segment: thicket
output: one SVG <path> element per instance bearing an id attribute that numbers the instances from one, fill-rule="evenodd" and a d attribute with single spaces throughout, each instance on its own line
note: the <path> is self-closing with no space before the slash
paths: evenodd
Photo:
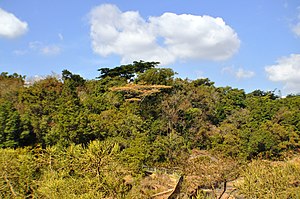
<path id="1" fill-rule="evenodd" d="M 0 138 L 1 156 L 1 197 L 35 195 L 42 197 L 53 193 L 52 198 L 63 197 L 62 191 L 72 198 L 77 195 L 83 198 L 112 197 L 121 198 L 130 192 L 130 188 L 122 179 L 127 175 L 134 176 L 137 180 L 143 173 L 143 166 L 175 168 L 184 163 L 190 155 L 192 150 L 207 150 L 215 154 L 221 154 L 226 158 L 242 161 L 247 161 L 259 158 L 273 160 L 286 158 L 300 151 L 300 96 L 292 94 L 283 99 L 269 91 L 256 90 L 246 94 L 244 90 L 228 87 L 217 87 L 208 79 L 187 80 L 173 77 L 176 73 L 170 68 L 154 68 L 159 63 L 142 61 L 110 69 L 106 68 L 98 69 L 101 73 L 96 80 L 87 80 L 67 70 L 63 70 L 61 78 L 50 76 L 29 85 L 25 83 L 25 77 L 17 74 L 0 73 Z M 82 190 L 75 194 L 74 190 Z M 108 175 L 109 171 L 116 173 Z M 96 146 L 97 152 L 93 151 Z"/>

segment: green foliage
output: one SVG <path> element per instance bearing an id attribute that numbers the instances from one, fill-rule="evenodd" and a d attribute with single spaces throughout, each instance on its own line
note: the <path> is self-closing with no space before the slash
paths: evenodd
<path id="1" fill-rule="evenodd" d="M 233 89 L 230 87 L 226 87 L 224 88 L 219 88 L 217 89 L 219 93 L 219 101 L 216 107 L 216 112 L 215 119 L 214 123 L 218 124 L 230 115 L 235 111 L 245 107 L 245 101 L 246 95 L 244 91 L 245 90 Z"/>
<path id="2" fill-rule="evenodd" d="M 209 87 L 214 85 L 214 82 L 213 82 L 207 78 L 201 78 L 203 79 L 198 79 L 191 82 L 192 85 L 196 87 L 201 86 L 209 86 Z"/>
<path id="3" fill-rule="evenodd" d="M 122 109 L 118 110 L 114 109 L 103 111 L 99 114 L 97 114 L 91 115 L 90 121 L 91 119 L 91 121 L 90 125 L 95 133 L 99 135 L 98 138 L 115 137 L 120 136 L 126 138 L 128 138 L 140 133 L 142 130 L 143 123 L 142 119 L 131 110 L 127 107 L 123 107 Z"/>
<path id="4" fill-rule="evenodd" d="M 166 140 L 173 133 L 183 139 L 182 144 L 188 149 L 200 148 L 220 151 L 229 156 L 250 159 L 258 157 L 271 158 L 279 158 L 286 153 L 298 150 L 300 146 L 300 103 L 299 96 L 292 96 L 280 100 L 274 93 L 257 90 L 247 94 L 242 90 L 229 87 L 215 87 L 213 82 L 206 78 L 192 81 L 179 79 L 174 79 L 175 72 L 168 68 L 153 68 L 159 63 L 141 61 L 111 69 L 105 70 L 99 80 L 85 80 L 81 77 L 66 70 L 62 70 L 62 80 L 50 76 L 29 86 L 23 87 L 24 77 L 17 74 L 9 75 L 5 72 L 1 76 L 0 83 L 3 87 L 9 83 L 15 82 L 14 87 L 9 87 L 0 95 L 1 136 L 0 143 L 1 147 L 14 147 L 40 144 L 44 147 L 52 145 L 68 146 L 72 144 L 80 144 L 87 146 L 89 142 L 96 139 L 105 140 L 112 137 L 122 137 L 129 140 L 134 139 L 139 135 L 147 136 L 145 143 L 150 145 L 147 141 Z M 171 159 L 162 152 L 158 152 L 154 159 L 161 161 Z M 128 84 L 127 80 L 136 76 L 135 83 Z M 162 150 L 168 148 L 166 144 Z"/>
<path id="5" fill-rule="evenodd" d="M 192 172 L 201 171 L 200 165 L 220 172 L 210 182 L 221 182 L 229 172 L 224 165 L 217 160 L 205 164 L 205 158 L 200 158 L 195 162 L 188 162 L 194 151 L 203 150 L 222 155 L 226 160 L 224 164 L 233 165 L 236 160 L 251 161 L 259 158 L 263 159 L 276 160 L 292 156 L 300 150 L 300 96 L 296 95 L 285 98 L 279 98 L 272 92 L 257 91 L 247 94 L 242 90 L 229 87 L 215 87 L 214 83 L 207 78 L 192 81 L 187 79 L 174 78 L 175 72 L 167 68 L 153 68 L 159 63 L 142 61 L 110 69 L 99 69 L 103 73 L 99 80 L 87 80 L 67 70 L 62 71 L 62 80 L 50 76 L 31 85 L 24 86 L 24 77 L 17 74 L 9 75 L 3 72 L 0 76 L 0 148 L 1 161 L 0 198 L 24 198 L 28 197 L 43 198 L 128 198 L 136 194 L 131 193 L 131 186 L 138 184 L 145 174 L 145 167 L 179 168 L 180 172 L 188 173 L 185 167 L 190 168 Z M 215 162 L 219 162 L 224 170 L 213 167 Z M 289 175 L 280 171 L 273 176 Z M 295 188 L 287 189 L 296 194 L 298 190 Z M 131 179 L 131 183 L 126 183 L 125 177 Z M 136 76 L 135 82 L 127 82 Z M 202 175 L 214 175 L 206 172 Z"/>
<path id="6" fill-rule="evenodd" d="M 22 132 L 21 119 L 19 113 L 13 107 L 11 103 L 6 101 L 7 102 L 2 102 L 0 105 L 0 147 L 4 148 L 9 147 L 16 147 L 20 145 L 20 142 L 21 136 L 26 139 L 25 131 L 24 133 Z"/>
<path id="7" fill-rule="evenodd" d="M 72 86 L 76 87 L 81 86 L 83 86 L 85 82 L 85 81 L 81 76 L 76 74 L 72 74 L 71 72 L 67 70 L 63 70 L 62 73 L 62 80 L 65 81 L 70 81 Z"/>
<path id="8" fill-rule="evenodd" d="M 135 82 L 143 84 L 156 85 L 172 85 L 173 81 L 173 78 L 176 73 L 171 69 L 169 68 L 151 68 L 142 73 L 139 73 L 137 79 L 135 79 Z"/>
<path id="9" fill-rule="evenodd" d="M 81 98 L 81 101 L 84 107 L 92 114 L 97 114 L 101 113 L 101 111 L 107 110 L 114 109 L 120 106 L 124 100 L 123 96 L 121 94 L 114 92 L 110 91 L 110 88 L 117 86 L 121 86 L 126 85 L 127 81 L 119 77 L 112 78 L 108 77 L 104 78 L 97 81 L 93 80 L 86 82 L 85 87 L 85 91 L 81 93 L 81 96 L 79 95 Z"/>

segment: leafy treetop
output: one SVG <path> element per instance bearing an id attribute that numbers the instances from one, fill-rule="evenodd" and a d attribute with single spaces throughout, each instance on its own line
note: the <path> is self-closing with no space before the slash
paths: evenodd
<path id="1" fill-rule="evenodd" d="M 123 65 L 111 69 L 109 68 L 101 68 L 97 70 L 101 72 L 100 76 L 98 78 L 102 79 L 108 77 L 122 77 L 128 80 L 132 79 L 137 73 L 143 73 L 147 70 L 151 68 L 153 68 L 159 64 L 159 62 L 145 62 L 141 60 L 138 62 L 139 61 L 134 61 L 133 64 Z"/>
<path id="2" fill-rule="evenodd" d="M 23 76 L 16 73 L 14 73 L 11 75 L 8 74 L 8 72 L 1 72 L 0 76 L 0 80 L 7 79 L 17 79 L 23 81 L 24 81 L 26 76 Z"/>
<path id="3" fill-rule="evenodd" d="M 84 77 L 83 79 L 80 75 L 74 74 L 69 71 L 65 69 L 65 70 L 62 71 L 62 78 L 64 82 L 68 81 L 72 82 L 72 85 L 76 86 L 74 87 L 83 86 L 85 82 Z"/>

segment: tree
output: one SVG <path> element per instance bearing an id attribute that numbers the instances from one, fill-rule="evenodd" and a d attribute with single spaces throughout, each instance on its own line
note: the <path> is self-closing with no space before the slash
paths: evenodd
<path id="1" fill-rule="evenodd" d="M 6 72 L 2 72 L 0 75 L 0 98 L 4 98 L 10 101 L 16 101 L 18 91 L 24 86 L 25 80 L 25 76 L 22 76 L 16 73 L 14 73 L 11 75 L 10 75 Z"/>
<path id="2" fill-rule="evenodd" d="M 70 81 L 72 86 L 76 87 L 81 86 L 83 86 L 85 82 L 84 78 L 80 77 L 82 76 L 76 74 L 72 74 L 71 72 L 67 70 L 63 70 L 62 73 L 62 78 L 64 82 L 69 81 Z"/>
<path id="3" fill-rule="evenodd" d="M 20 117 L 18 113 L 15 109 L 10 102 L 2 102 L 0 106 L 0 147 L 4 148 L 9 147 L 15 147 L 19 146 L 19 142 L 21 131 L 22 133 L 21 122 Z"/>
<path id="4" fill-rule="evenodd" d="M 214 123 L 217 124 L 224 120 L 225 119 L 235 111 L 240 109 L 245 108 L 245 103 L 246 95 L 244 91 L 245 90 L 228 87 L 221 87 L 217 89 L 219 93 L 219 101 L 216 108 L 216 112 L 215 119 Z"/>
<path id="5" fill-rule="evenodd" d="M 131 64 L 118 66 L 114 68 L 111 69 L 107 68 L 101 68 L 97 70 L 100 71 L 100 76 L 97 78 L 102 79 L 108 77 L 120 77 L 130 80 L 138 73 L 143 73 L 147 70 L 151 68 L 153 68 L 159 64 L 159 62 L 145 62 L 141 60 L 139 62 L 135 61 Z"/>
<path id="6" fill-rule="evenodd" d="M 202 79 L 198 79 L 191 82 L 191 85 L 192 83 L 195 87 L 200 86 L 213 86 L 214 84 L 214 82 L 213 82 L 207 78 L 200 78 Z"/>
<path id="7" fill-rule="evenodd" d="M 268 98 L 273 100 L 278 98 L 280 97 L 274 94 L 275 90 L 273 91 L 266 91 L 258 90 L 254 90 L 254 91 L 248 94 L 248 95 L 252 96 L 261 97 L 268 97 Z"/>
<path id="8" fill-rule="evenodd" d="M 81 103 L 77 92 L 75 87 L 78 82 L 71 78 L 75 76 L 67 72 L 69 71 L 64 71 L 65 77 L 66 78 L 62 88 L 61 94 L 57 100 L 58 105 L 52 117 L 52 123 L 48 130 L 49 132 L 44 136 L 44 140 L 47 145 L 53 145 L 58 143 L 63 146 L 67 146 L 73 143 L 80 144 L 85 144 L 96 138 L 90 134 L 90 129 L 87 124 L 89 123 L 87 114 L 84 110 Z M 82 79 L 80 76 L 79 80 Z"/>
<path id="9" fill-rule="evenodd" d="M 151 68 L 144 72 L 139 72 L 138 75 L 137 79 L 134 81 L 137 83 L 143 84 L 158 85 L 172 85 L 174 76 L 176 74 L 172 69 L 168 68 Z"/>
<path id="10" fill-rule="evenodd" d="M 50 76 L 45 79 L 35 82 L 32 86 L 24 87 L 21 91 L 19 95 L 18 110 L 22 114 L 22 118 L 28 118 L 23 121 L 29 126 L 25 128 L 28 128 L 33 132 L 36 138 L 37 143 L 44 145 L 44 139 L 47 134 L 50 130 L 53 125 L 53 117 L 57 114 L 57 109 L 60 104 L 59 100 L 61 96 L 62 91 L 63 83 L 56 78 Z"/>

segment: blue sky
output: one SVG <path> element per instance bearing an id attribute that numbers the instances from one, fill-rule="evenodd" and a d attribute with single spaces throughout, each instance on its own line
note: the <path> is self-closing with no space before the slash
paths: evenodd
<path id="1" fill-rule="evenodd" d="M 6 71 L 10 73 L 16 72 L 29 77 L 51 75 L 52 72 L 60 74 L 63 69 L 67 69 L 88 79 L 92 79 L 98 76 L 97 69 L 103 67 L 113 67 L 122 64 L 130 63 L 134 60 L 161 61 L 163 67 L 169 67 L 178 72 L 178 77 L 193 79 L 207 77 L 215 82 L 217 86 L 228 86 L 245 89 L 247 93 L 257 89 L 266 90 L 281 90 L 283 95 L 300 92 L 300 0 L 255 0 L 249 1 L 231 0 L 227 1 L 205 0 L 191 0 L 187 1 L 177 0 L 168 1 L 156 0 L 151 1 L 129 0 L 99 1 L 93 0 L 78 1 L 64 0 L 28 0 L 24 1 L 8 0 L 0 0 L 0 72 Z"/>

